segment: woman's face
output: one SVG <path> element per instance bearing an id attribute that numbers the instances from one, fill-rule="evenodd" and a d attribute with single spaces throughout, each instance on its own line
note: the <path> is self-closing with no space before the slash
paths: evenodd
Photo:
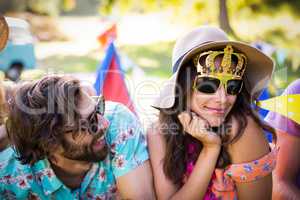
<path id="1" fill-rule="evenodd" d="M 209 122 L 210 126 L 219 126 L 224 122 L 225 118 L 232 108 L 236 100 L 237 96 L 235 95 L 227 95 L 224 87 L 222 84 L 214 94 L 208 94 L 202 93 L 196 90 L 193 90 L 191 96 L 189 105 L 191 110 L 201 117 L 205 119 Z"/>
<path id="2" fill-rule="evenodd" d="M 190 102 L 188 102 L 188 107 L 189 105 L 190 109 L 201 117 L 207 120 L 212 127 L 216 126 L 220 126 L 224 121 L 226 117 L 232 108 L 236 100 L 237 96 L 238 95 L 233 95 L 227 94 L 226 89 L 225 89 L 223 84 L 220 84 L 220 85 L 216 92 L 212 94 L 209 94 L 198 91 L 196 89 L 192 89 L 191 95 Z M 215 66 L 220 67 L 222 61 L 221 57 L 215 59 Z"/>

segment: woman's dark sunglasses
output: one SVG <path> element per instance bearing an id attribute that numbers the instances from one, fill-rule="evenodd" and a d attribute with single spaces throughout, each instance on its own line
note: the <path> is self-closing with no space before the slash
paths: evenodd
<path id="1" fill-rule="evenodd" d="M 226 93 L 229 95 L 235 95 L 239 94 L 243 86 L 243 81 L 240 79 L 224 79 L 222 80 L 215 77 L 196 77 L 195 81 L 194 82 L 193 88 L 198 91 L 207 94 L 213 94 L 217 91 L 221 84 L 225 86 Z"/>

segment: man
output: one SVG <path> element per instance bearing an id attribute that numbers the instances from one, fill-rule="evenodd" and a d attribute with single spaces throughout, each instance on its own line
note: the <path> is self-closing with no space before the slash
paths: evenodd
<path id="1" fill-rule="evenodd" d="M 152 184 L 152 178 L 145 139 L 141 127 L 136 118 L 127 108 L 117 103 L 107 102 L 104 110 L 104 99 L 98 98 L 96 102 L 89 94 L 91 90 L 82 86 L 78 80 L 70 77 L 62 76 L 47 76 L 36 82 L 23 84 L 17 88 L 16 93 L 10 103 L 10 113 L 7 123 L 8 135 L 13 147 L 7 149 L 0 153 L 0 199 L 114 199 L 155 199 Z"/>

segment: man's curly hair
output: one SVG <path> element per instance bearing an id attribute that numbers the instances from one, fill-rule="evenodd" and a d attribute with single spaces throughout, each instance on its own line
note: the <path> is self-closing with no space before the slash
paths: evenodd
<path id="1" fill-rule="evenodd" d="M 22 164 L 33 164 L 38 161 L 46 158 L 50 155 L 52 151 L 60 145 L 64 134 L 64 127 L 67 125 L 77 126 L 80 116 L 76 109 L 77 105 L 82 93 L 79 80 L 68 76 L 47 76 L 38 81 L 21 84 L 16 90 L 9 104 L 10 110 L 6 126 L 9 138 Z"/>

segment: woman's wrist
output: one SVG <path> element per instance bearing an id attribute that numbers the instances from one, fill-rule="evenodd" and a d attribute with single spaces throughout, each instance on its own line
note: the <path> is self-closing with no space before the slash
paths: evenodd
<path id="1" fill-rule="evenodd" d="M 221 145 L 204 145 L 201 151 L 208 153 L 206 152 L 213 153 L 219 153 L 221 149 Z"/>

